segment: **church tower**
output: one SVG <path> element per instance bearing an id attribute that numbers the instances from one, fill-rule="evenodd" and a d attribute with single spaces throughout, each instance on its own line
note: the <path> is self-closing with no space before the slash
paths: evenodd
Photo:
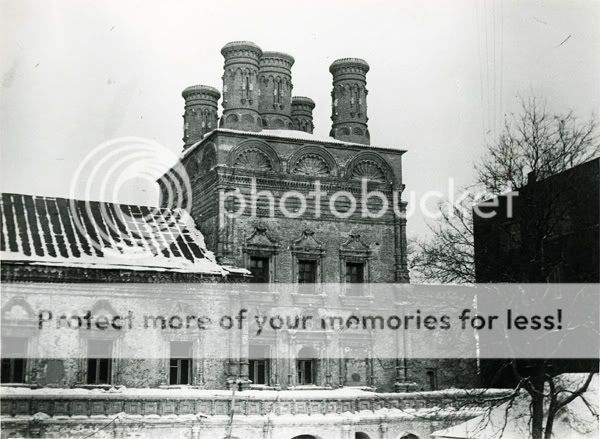
<path id="1" fill-rule="evenodd" d="M 314 129 L 313 116 L 312 112 L 315 107 L 315 102 L 311 99 L 307 97 L 296 96 L 292 98 L 291 111 L 291 115 L 293 122 L 294 129 L 312 134 Z"/>
<path id="2" fill-rule="evenodd" d="M 221 95 L 219 91 L 213 87 L 202 85 L 194 85 L 183 90 L 182 95 L 185 101 L 184 122 L 184 149 L 201 140 L 203 135 L 217 128 L 218 118 L 218 101 Z"/>
<path id="3" fill-rule="evenodd" d="M 370 135 L 368 130 L 367 103 L 366 74 L 369 70 L 369 66 L 366 61 L 356 58 L 343 58 L 333 62 L 329 69 L 333 76 L 332 105 L 332 128 L 330 134 L 334 139 L 370 145 Z"/>
<path id="4" fill-rule="evenodd" d="M 268 129 L 292 129 L 291 106 L 292 82 L 291 72 L 291 68 L 294 63 L 294 58 L 287 54 L 279 52 L 264 52 L 260 60 L 259 81 L 260 98 L 259 99 L 259 109 L 263 124 L 263 128 Z"/>
<path id="5" fill-rule="evenodd" d="M 262 50 L 255 43 L 247 41 L 237 41 L 228 43 L 222 48 L 221 53 L 224 58 L 223 91 L 223 112 L 220 124 L 222 128 L 234 129 L 248 131 L 259 131 L 263 128 L 259 112 L 259 98 L 258 83 L 259 61 L 262 55 Z"/>

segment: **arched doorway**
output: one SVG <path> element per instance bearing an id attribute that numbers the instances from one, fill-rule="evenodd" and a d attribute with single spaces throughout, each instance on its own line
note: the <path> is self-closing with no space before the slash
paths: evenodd
<path id="1" fill-rule="evenodd" d="M 297 385 L 304 385 L 317 384 L 317 361 L 318 355 L 315 349 L 309 346 L 305 346 L 298 352 L 296 368 L 297 376 Z"/>
<path id="2" fill-rule="evenodd" d="M 319 439 L 316 436 L 305 434 L 297 436 L 296 436 L 291 439 Z"/>
<path id="3" fill-rule="evenodd" d="M 356 432 L 355 435 L 355 439 L 370 439 L 370 436 L 368 434 L 361 432 Z"/>
<path id="4" fill-rule="evenodd" d="M 411 433 L 407 433 L 402 435 L 397 439 L 418 439 L 420 438 L 416 435 Z"/>

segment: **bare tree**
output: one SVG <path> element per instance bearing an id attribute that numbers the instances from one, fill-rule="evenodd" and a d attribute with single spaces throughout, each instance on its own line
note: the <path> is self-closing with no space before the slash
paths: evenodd
<path id="1" fill-rule="evenodd" d="M 566 170 L 597 156 L 600 150 L 598 139 L 598 121 L 593 117 L 586 121 L 580 121 L 571 111 L 564 114 L 553 114 L 548 111 L 545 102 L 533 97 L 521 101 L 521 112 L 506 119 L 504 129 L 497 142 L 489 146 L 481 162 L 476 165 L 477 177 L 475 185 L 483 188 L 493 195 L 499 195 L 509 190 L 520 190 L 533 180 L 537 181 Z M 466 283 L 475 282 L 475 272 L 473 222 L 470 211 L 465 215 L 464 206 L 450 206 L 440 205 L 442 215 L 436 223 L 429 226 L 433 236 L 428 240 L 411 240 L 411 268 L 417 272 L 417 279 L 430 282 L 453 283 Z M 592 377 L 598 370 L 597 363 L 593 364 L 585 383 L 577 389 L 558 389 L 555 378 L 561 370 L 553 360 L 507 360 L 503 366 L 512 369 L 517 388 L 526 390 L 531 397 L 531 434 L 534 439 L 550 438 L 556 414 L 586 390 Z M 558 202 L 559 194 L 551 194 L 538 203 L 527 202 L 525 233 L 522 243 L 526 259 L 532 266 L 531 275 L 520 281 L 545 282 L 544 242 L 564 217 L 565 205 Z M 544 401 L 549 401 L 549 407 L 544 417 Z M 470 201 L 474 204 L 478 199 L 471 196 Z"/>
<path id="2" fill-rule="evenodd" d="M 504 130 L 495 144 L 489 146 L 483 160 L 476 167 L 479 183 L 492 193 L 498 194 L 508 190 L 519 190 L 527 184 L 530 174 L 539 180 L 563 171 L 588 160 L 597 155 L 600 150 L 597 131 L 598 125 L 597 119 L 593 116 L 588 121 L 581 121 L 570 111 L 564 114 L 552 114 L 548 112 L 545 102 L 535 97 L 521 100 L 521 112 L 505 120 Z"/>
<path id="3" fill-rule="evenodd" d="M 469 195 L 460 205 L 453 205 L 449 203 L 444 203 L 439 206 L 440 218 L 437 222 L 428 224 L 431 234 L 431 240 L 419 239 L 411 239 L 409 243 L 410 267 L 413 274 L 413 279 L 420 281 L 442 283 L 475 283 L 475 277 L 473 227 L 471 212 L 472 207 L 475 202 L 473 196 Z"/>
<path id="4" fill-rule="evenodd" d="M 497 142 L 489 146 L 481 162 L 476 164 L 477 178 L 475 186 L 490 194 L 497 195 L 509 190 L 518 190 L 524 187 L 531 178 L 539 180 L 558 173 L 599 155 L 598 122 L 593 116 L 588 121 L 580 121 L 571 111 L 564 114 L 551 114 L 543 101 L 535 97 L 521 100 L 521 112 L 506 119 L 504 129 Z M 414 278 L 420 281 L 446 283 L 471 283 L 475 281 L 473 225 L 470 209 L 476 202 L 481 201 L 481 196 L 470 195 L 458 205 L 440 204 L 440 219 L 429 225 L 431 236 L 428 240 L 413 238 L 410 243 L 410 264 Z M 555 224 L 556 210 L 547 204 L 542 212 L 538 212 L 536 240 L 544 239 Z M 532 242 L 530 252 L 539 253 L 530 256 L 535 260 L 543 260 L 543 253 L 537 244 Z"/>

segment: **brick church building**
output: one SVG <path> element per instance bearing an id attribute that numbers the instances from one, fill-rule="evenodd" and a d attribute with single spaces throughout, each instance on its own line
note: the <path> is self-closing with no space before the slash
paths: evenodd
<path id="1" fill-rule="evenodd" d="M 330 71 L 333 76 L 331 137 L 314 136 L 312 113 L 315 103 L 308 97 L 293 97 L 291 68 L 295 58 L 281 52 L 264 52 L 251 42 L 231 42 L 222 49 L 224 59 L 222 114 L 217 125 L 217 104 L 220 94 L 215 88 L 201 85 L 188 87 L 182 92 L 185 100 L 184 127 L 184 150 L 179 164 L 191 180 L 191 215 L 206 238 L 208 247 L 214 250 L 219 261 L 252 269 L 255 279 L 265 282 L 408 282 L 406 250 L 406 220 L 392 210 L 394 191 L 398 213 L 403 213 L 406 206 L 399 200 L 402 189 L 402 149 L 371 146 L 368 125 L 366 75 L 370 67 L 364 60 L 353 58 L 339 59 L 331 64 Z M 352 194 L 357 204 L 361 206 L 361 185 L 367 182 L 369 191 L 380 191 L 386 196 L 389 207 L 379 218 L 365 216 L 359 208 L 350 213 L 348 199 L 342 196 L 333 199 L 328 195 L 344 191 Z M 256 209 L 246 208 L 235 218 L 220 221 L 231 208 L 225 203 L 220 203 L 220 193 L 237 189 L 250 200 L 253 186 L 257 196 Z M 309 198 L 305 211 L 299 212 L 297 198 L 284 195 L 293 191 Z M 308 194 L 315 189 L 315 181 L 319 181 L 321 191 L 327 194 L 316 200 Z M 381 200 L 371 199 L 367 207 L 375 212 L 381 207 Z M 343 215 L 332 215 L 331 204 Z M 273 196 L 271 201 L 260 194 L 265 192 Z M 162 191 L 170 189 L 161 181 Z M 282 208 L 270 210 L 271 205 Z"/>
<path id="2" fill-rule="evenodd" d="M 378 339 L 368 332 L 343 334 L 313 326 L 258 338 L 248 330 L 224 340 L 211 337 L 210 332 L 164 330 L 156 326 L 149 332 L 136 330 L 38 331 L 39 310 L 53 308 L 116 318 L 136 309 L 171 315 L 207 308 L 216 313 L 243 308 L 272 311 L 288 308 L 303 316 L 320 316 L 328 310 L 372 308 L 401 311 L 404 299 L 393 290 L 373 295 L 368 285 L 408 282 L 405 205 L 402 201 L 402 149 L 371 145 L 367 113 L 367 62 L 356 58 L 336 59 L 329 68 L 334 80 L 331 95 L 332 124 L 329 138 L 313 134 L 313 99 L 292 96 L 292 56 L 278 52 L 264 52 L 252 42 L 230 42 L 223 47 L 224 67 L 222 92 L 201 84 L 184 89 L 184 146 L 179 161 L 158 181 L 161 197 L 160 208 L 6 193 L 2 198 L 2 425 L 7 434 L 32 436 L 157 437 L 332 438 L 426 438 L 432 431 L 475 415 L 469 394 L 443 388 L 477 386 L 477 375 L 472 363 L 441 363 L 435 360 L 407 360 L 407 341 L 401 337 Z M 174 191 L 189 202 L 189 212 L 168 206 Z M 428 413 L 428 407 L 451 407 L 455 403 L 471 411 Z M 381 348 L 395 355 L 379 360 L 374 353 Z M 182 178 L 189 180 L 187 185 L 172 184 Z"/>

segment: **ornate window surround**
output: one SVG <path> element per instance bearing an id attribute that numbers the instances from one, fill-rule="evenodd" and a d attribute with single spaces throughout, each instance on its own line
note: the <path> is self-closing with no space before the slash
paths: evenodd
<path id="1" fill-rule="evenodd" d="M 189 329 L 185 331 L 169 328 L 169 323 L 167 320 L 167 328 L 161 331 L 163 337 L 162 356 L 161 365 L 163 381 L 162 387 L 170 387 L 169 380 L 171 351 L 170 353 L 170 344 L 174 341 L 191 342 L 192 346 L 192 357 L 191 382 L 187 385 L 194 386 L 203 385 L 205 376 L 204 372 L 205 368 L 203 356 L 201 354 L 206 342 L 205 331 L 193 326 Z M 166 316 L 184 316 L 188 313 L 189 305 L 181 301 L 177 301 Z M 182 385 L 172 385 L 176 387 Z"/>
<path id="2" fill-rule="evenodd" d="M 267 233 L 267 227 L 263 225 L 257 225 L 252 233 L 245 241 L 242 247 L 243 261 L 243 267 L 250 267 L 250 257 L 255 256 L 269 258 L 269 283 L 273 283 L 276 282 L 277 277 L 277 257 L 280 247 L 278 242 Z"/>
<path id="3" fill-rule="evenodd" d="M 78 360 L 77 387 L 108 387 L 120 384 L 120 361 L 121 340 L 128 329 L 125 323 L 121 330 L 113 330 L 109 328 L 102 330 L 94 328 L 92 330 L 80 332 L 79 343 L 79 350 L 80 354 Z M 108 340 L 112 341 L 112 346 L 110 376 L 110 383 L 103 385 L 87 385 L 87 356 L 89 340 Z M 92 316 L 107 316 L 107 317 L 119 315 L 111 305 L 109 301 L 105 299 L 100 299 L 91 308 L 91 312 Z"/>
<path id="4" fill-rule="evenodd" d="M 280 389 L 278 375 L 278 360 L 276 356 L 277 350 L 276 342 L 274 338 L 267 339 L 249 339 L 247 344 L 249 352 L 251 346 L 260 347 L 266 352 L 266 356 L 262 359 L 266 362 L 268 369 L 267 377 L 268 379 L 268 383 L 260 385 L 254 383 L 250 384 L 250 388 L 261 389 L 267 388 L 272 389 Z M 248 362 L 251 360 L 250 355 L 248 355 Z"/>
<path id="5" fill-rule="evenodd" d="M 296 285 L 292 294 L 294 303 L 306 305 L 325 304 L 325 297 L 322 286 L 324 281 L 323 270 L 323 259 L 326 252 L 323 244 L 314 237 L 315 232 L 309 229 L 304 229 L 300 237 L 293 241 L 290 247 L 292 258 L 292 283 Z M 307 260 L 316 262 L 316 286 L 314 294 L 298 293 L 298 272 L 300 260 Z"/>
<path id="6" fill-rule="evenodd" d="M 371 280 L 371 262 L 372 252 L 369 246 L 361 240 L 361 235 L 358 233 L 350 233 L 348 239 L 341 244 L 339 249 L 340 265 L 340 281 L 342 288 L 340 298 L 345 305 L 357 304 L 362 304 L 373 299 L 372 298 L 369 288 Z M 364 263 L 364 272 L 363 295 L 359 296 L 353 296 L 347 295 L 346 278 L 346 262 Z"/>

